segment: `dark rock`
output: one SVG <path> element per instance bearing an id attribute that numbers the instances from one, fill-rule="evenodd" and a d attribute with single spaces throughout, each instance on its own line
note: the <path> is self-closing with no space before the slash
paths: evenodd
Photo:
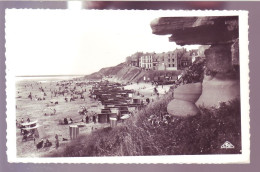
<path id="1" fill-rule="evenodd" d="M 179 45 L 188 45 L 195 44 L 208 45 L 221 44 L 230 42 L 230 43 L 238 37 L 238 16 L 217 16 L 215 17 L 164 17 L 156 19 L 151 22 L 151 27 L 154 34 L 161 35 L 165 35 L 169 34 L 173 35 L 169 39 L 169 41 L 172 41 Z"/>
<path id="2" fill-rule="evenodd" d="M 215 45 L 210 47 L 209 49 L 205 50 L 206 60 L 206 65 L 209 70 L 216 72 L 224 73 L 229 71 L 232 69 L 231 58 L 231 45 L 229 44 L 224 44 L 222 45 Z"/>

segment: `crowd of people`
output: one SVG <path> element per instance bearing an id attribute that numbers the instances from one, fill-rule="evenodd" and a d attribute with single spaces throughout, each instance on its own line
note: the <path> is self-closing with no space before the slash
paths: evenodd
<path id="1" fill-rule="evenodd" d="M 25 85 L 23 86 L 28 89 L 34 89 L 35 87 L 40 91 L 34 94 L 31 92 L 29 93 L 27 97 L 32 101 L 34 99 L 37 101 L 47 100 L 47 96 L 49 96 L 51 99 L 60 97 L 60 96 L 64 97 L 64 101 L 67 102 L 75 101 L 76 99 L 80 99 L 84 101 L 85 101 L 86 97 L 87 90 L 86 87 L 89 84 L 86 82 L 76 82 L 72 80 L 63 80 L 65 81 L 54 82 L 50 82 L 50 88 L 47 94 L 47 87 L 43 87 L 41 84 L 41 82 L 37 82 Z"/>
<path id="2" fill-rule="evenodd" d="M 83 104 L 89 94 L 88 92 L 90 87 L 89 83 L 81 81 L 76 82 L 71 80 L 66 81 L 52 82 L 43 84 L 39 82 L 35 82 L 35 84 L 26 85 L 28 92 L 24 95 L 28 96 L 29 100 L 33 101 L 33 100 L 37 101 L 46 100 L 45 102 L 50 102 L 51 106 L 53 106 L 51 113 L 56 114 L 56 108 L 59 115 L 60 105 L 67 105 L 67 103 L 77 100 L 76 103 L 80 102 L 81 104 L 79 111 L 74 113 L 78 113 L 80 117 L 72 116 L 68 116 L 64 118 L 64 116 L 59 119 L 59 123 L 65 125 L 73 124 L 86 123 L 83 125 L 97 123 L 99 120 L 98 116 L 96 112 L 90 111 Z M 151 93 L 151 95 L 158 95 L 159 93 L 157 89 L 158 85 L 154 87 L 153 92 L 146 95 L 145 91 L 147 90 L 146 85 L 137 89 L 128 95 L 132 94 L 137 95 L 143 103 L 141 104 L 148 104 L 151 102 L 153 102 L 155 97 L 149 97 Z M 37 144 L 35 138 L 33 139 L 37 149 L 45 147 L 51 147 L 53 141 L 55 148 L 59 148 L 60 144 L 59 138 L 56 133 L 54 138 L 49 140 L 47 139 L 43 140 L 42 138 Z M 22 117 L 21 123 L 30 122 L 29 118 L 25 121 Z M 36 92 L 30 90 L 32 89 L 37 90 Z M 50 84 L 50 87 L 48 88 L 47 84 Z M 97 105 L 100 101 L 96 101 Z M 122 90 L 125 91 L 123 86 Z M 62 138 L 66 141 L 67 139 Z M 45 108 L 46 109 L 51 107 Z M 50 136 L 47 137 L 50 138 Z"/>
<path id="3" fill-rule="evenodd" d="M 55 81 L 45 82 L 39 81 L 35 81 L 25 82 L 21 85 L 21 89 L 17 90 L 17 97 L 16 95 L 17 100 L 22 99 L 26 99 L 36 103 L 37 101 L 41 101 L 43 103 L 38 102 L 40 106 L 42 104 L 42 108 L 43 116 L 50 116 L 64 112 L 60 112 L 60 105 L 64 105 L 69 102 L 76 101 L 80 103 L 86 103 L 86 99 L 88 95 L 89 87 L 89 83 L 81 80 L 71 79 L 73 80 Z M 32 132 L 35 130 L 26 130 L 22 124 L 25 123 L 30 123 L 30 118 L 25 117 L 28 116 L 32 117 L 25 112 L 16 119 L 16 125 L 21 131 L 22 141 L 29 141 L 33 140 L 36 146 L 37 150 L 46 147 L 50 147 L 54 144 L 57 149 L 59 146 L 59 139 L 57 133 L 52 140 L 50 135 L 44 136 L 46 137 L 39 136 L 40 140 L 37 139 Z M 69 124 L 81 122 L 84 120 L 84 124 L 85 123 L 97 122 L 97 116 L 87 112 L 86 107 L 83 112 L 83 118 L 81 121 L 81 117 L 76 118 L 75 116 L 68 117 L 62 120 L 63 124 Z M 21 110 L 23 109 L 21 105 L 17 104 L 16 107 L 17 110 Z M 69 139 L 63 138 L 66 142 Z M 42 140 L 41 138 L 46 138 Z M 77 111 L 74 112 L 77 113 Z"/>

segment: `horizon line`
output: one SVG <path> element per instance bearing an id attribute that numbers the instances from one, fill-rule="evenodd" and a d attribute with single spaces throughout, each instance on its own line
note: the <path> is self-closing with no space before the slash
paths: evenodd
<path id="1" fill-rule="evenodd" d="M 89 74 L 73 74 L 71 75 L 24 75 L 14 76 L 17 77 L 51 77 L 66 76 L 84 76 Z"/>

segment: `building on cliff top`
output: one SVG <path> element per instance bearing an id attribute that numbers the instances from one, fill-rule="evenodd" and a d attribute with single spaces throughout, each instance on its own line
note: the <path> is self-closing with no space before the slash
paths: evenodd
<path id="1" fill-rule="evenodd" d="M 143 53 L 141 52 L 137 52 L 132 55 L 127 57 L 126 59 L 126 63 L 130 66 L 139 67 L 139 62 L 140 58 Z"/>
<path id="2" fill-rule="evenodd" d="M 160 53 L 149 53 L 137 52 L 134 54 L 126 58 L 126 63 L 130 66 L 139 67 L 145 70 L 150 70 L 167 71 L 182 70 L 190 66 L 195 59 L 199 56 L 200 56 L 199 50 L 193 50 L 187 51 L 186 49 L 182 48 L 181 49 L 177 49 L 173 51 L 171 51 Z M 204 51 L 202 51 L 206 49 L 201 49 L 201 51 L 204 56 Z"/>

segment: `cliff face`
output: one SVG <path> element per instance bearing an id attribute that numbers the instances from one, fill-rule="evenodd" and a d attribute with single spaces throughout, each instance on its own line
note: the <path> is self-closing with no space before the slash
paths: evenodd
<path id="1" fill-rule="evenodd" d="M 144 77 L 149 78 L 150 78 L 152 81 L 155 76 L 159 76 L 167 74 L 176 78 L 183 71 L 167 71 L 169 72 L 163 71 L 157 71 L 151 70 L 147 71 L 137 67 L 131 66 L 126 65 L 125 63 L 122 63 L 118 65 L 113 67 L 103 68 L 97 72 L 93 73 L 84 77 L 87 79 L 99 80 L 104 77 L 108 77 L 113 80 L 117 81 L 126 82 L 124 83 L 131 82 L 142 82 Z"/>
<path id="2" fill-rule="evenodd" d="M 110 77 L 117 80 L 121 81 L 130 82 L 136 82 L 147 72 L 142 72 L 142 70 L 140 68 L 129 66 L 124 63 L 122 63 L 118 65 L 113 67 L 103 68 L 97 72 L 93 73 L 84 77 L 87 79 L 100 79 L 104 77 Z"/>
<path id="3" fill-rule="evenodd" d="M 115 75 L 122 69 L 126 66 L 124 63 L 122 63 L 118 65 L 117 66 L 104 68 L 101 69 L 97 72 L 85 76 L 86 79 L 100 79 L 106 76 Z"/>

